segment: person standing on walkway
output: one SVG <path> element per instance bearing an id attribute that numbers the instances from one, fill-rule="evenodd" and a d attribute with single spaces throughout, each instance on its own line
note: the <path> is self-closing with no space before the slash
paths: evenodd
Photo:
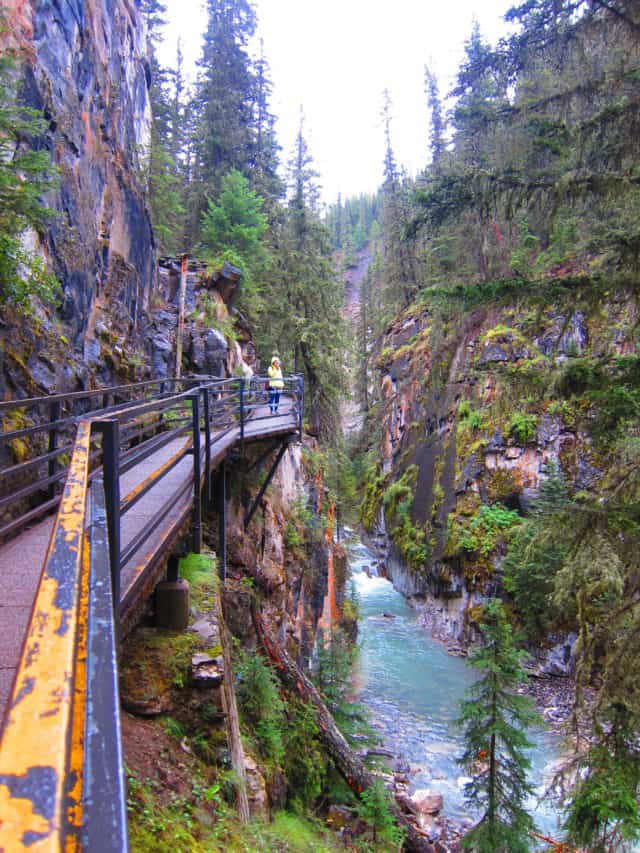
<path id="1" fill-rule="evenodd" d="M 271 415 L 278 412 L 279 403 L 281 391 L 284 387 L 283 377 L 281 369 L 281 365 L 279 357 L 274 355 L 268 368 L 269 384 L 269 404 Z"/>

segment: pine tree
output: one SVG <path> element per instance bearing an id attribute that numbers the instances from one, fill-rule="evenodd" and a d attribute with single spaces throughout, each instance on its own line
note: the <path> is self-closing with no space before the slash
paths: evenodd
<path id="1" fill-rule="evenodd" d="M 184 56 L 180 37 L 176 45 L 176 61 L 175 68 L 169 71 L 172 83 L 173 96 L 170 102 L 170 117 L 171 133 L 170 154 L 174 162 L 179 168 L 184 151 L 183 144 L 186 139 L 185 116 L 186 107 L 185 103 L 186 93 L 186 86 L 184 74 Z"/>
<path id="2" fill-rule="evenodd" d="M 480 821 L 463 840 L 464 847 L 477 853 L 524 853 L 529 850 L 528 836 L 535 826 L 523 803 L 534 791 L 526 779 L 530 764 L 525 751 L 532 746 L 526 735 L 526 730 L 537 718 L 529 698 L 517 694 L 515 690 L 525 677 L 520 654 L 515 646 L 510 625 L 500 600 L 491 599 L 485 604 L 482 628 L 484 646 L 472 654 L 470 664 L 482 672 L 480 679 L 468 690 L 468 697 L 462 702 L 459 723 L 464 729 L 465 749 L 460 762 L 474 779 L 465 786 L 465 796 L 469 804 L 483 812 Z"/>
<path id="3" fill-rule="evenodd" d="M 334 629 L 318 645 L 315 682 L 326 704 L 342 733 L 352 745 L 374 744 L 378 742 L 373 731 L 367 721 L 366 709 L 352 698 L 353 687 L 352 672 L 355 656 L 355 649 L 339 629 Z"/>
<path id="4" fill-rule="evenodd" d="M 445 128 L 445 124 L 442 113 L 442 105 L 440 97 L 437 77 L 435 75 L 428 65 L 425 65 L 425 89 L 427 96 L 427 104 L 430 114 L 430 127 L 429 148 L 433 165 L 437 168 L 442 157 L 446 149 L 446 144 L 444 136 Z"/>
<path id="5" fill-rule="evenodd" d="M 337 279 L 331 263 L 331 236 L 318 214 L 319 189 L 316 180 L 317 176 L 304 134 L 304 120 L 302 115 L 294 151 L 289 165 L 290 195 L 279 247 L 280 261 L 285 278 L 285 294 L 277 295 L 281 301 L 284 295 L 282 322 L 282 336 L 293 353 L 294 371 L 304 372 L 311 427 L 314 433 L 327 438 L 338 435 L 339 396 L 344 387 L 344 373 L 343 354 L 346 342 L 342 313 L 343 289 Z"/>
<path id="6" fill-rule="evenodd" d="M 156 243 L 161 254 L 176 254 L 183 246 L 182 220 L 184 215 L 183 194 L 183 179 L 178 168 L 180 121 L 180 100 L 182 85 L 181 52 L 178 46 L 178 64 L 176 72 L 162 67 L 158 60 L 156 47 L 161 38 L 161 30 L 165 23 L 166 6 L 158 0 L 145 0 L 142 7 L 147 25 L 147 43 L 150 60 L 151 76 L 150 94 L 152 121 L 146 173 L 149 204 Z M 174 85 L 173 95 L 170 84 L 172 77 Z"/>
<path id="7" fill-rule="evenodd" d="M 386 789 L 382 780 L 378 779 L 362 793 L 358 807 L 358 816 L 372 828 L 372 840 L 376 850 L 397 850 L 402 842 L 404 835 L 402 831 L 395 822 L 391 808 L 392 799 L 389 793 Z"/>
<path id="8" fill-rule="evenodd" d="M 341 249 L 343 246 L 343 211 L 341 194 L 339 192 L 335 208 L 334 221 L 334 245 L 336 249 Z"/>
<path id="9" fill-rule="evenodd" d="M 479 24 L 475 20 L 470 37 L 465 44 L 465 59 L 458 73 L 457 85 L 454 91 L 458 98 L 454 111 L 456 149 L 470 166 L 476 167 L 490 165 L 493 153 L 491 136 L 488 131 L 490 123 L 498 108 L 506 104 L 505 85 L 496 67 L 491 64 L 491 50 L 481 35 Z"/>
<path id="10" fill-rule="evenodd" d="M 263 211 L 263 199 L 250 186 L 246 177 L 236 169 L 221 179 L 221 189 L 217 202 L 210 200 L 203 215 L 201 228 L 203 245 L 208 252 L 215 266 L 220 266 L 225 260 L 242 270 L 241 305 L 251 320 L 257 320 L 262 308 L 260 274 L 269 260 L 269 254 L 265 244 L 265 236 L 268 226 L 267 218 Z"/>
<path id="11" fill-rule="evenodd" d="M 577 776 L 577 782 L 569 794 L 565 827 L 572 842 L 594 853 L 606 853 L 623 849 L 635 849 L 629 846 L 640 839 L 640 749 L 638 745 L 638 716 L 633 704 L 638 689 L 634 688 L 614 703 L 608 701 L 600 704 L 596 737 L 586 752 L 581 755 L 571 769 Z M 636 679 L 628 672 L 626 680 L 628 685 Z"/>
<path id="12" fill-rule="evenodd" d="M 284 738 L 286 726 L 285 705 L 280 694 L 278 680 L 268 663 L 260 654 L 241 652 L 235 668 L 238 676 L 237 695 L 239 708 L 243 722 L 251 729 L 252 736 L 261 756 L 272 769 L 280 766 L 285 756 Z"/>
<path id="13" fill-rule="evenodd" d="M 407 236 L 407 226 L 410 218 L 409 213 L 408 195 L 410 190 L 397 166 L 391 139 L 391 97 L 386 89 L 383 95 L 383 108 L 382 112 L 385 140 L 385 154 L 383 167 L 382 204 L 384 277 L 386 290 L 386 301 L 389 308 L 394 309 L 408 306 L 416 292 L 416 284 L 413 266 L 413 244 Z"/>
<path id="14" fill-rule="evenodd" d="M 45 118 L 38 111 L 20 106 L 15 93 L 15 65 L 12 56 L 6 53 L 0 59 L 0 305 L 10 303 L 24 309 L 33 295 L 47 302 L 55 301 L 60 295 L 60 286 L 55 277 L 48 272 L 41 257 L 25 248 L 20 236 L 28 229 L 43 231 L 53 214 L 43 203 L 42 198 L 55 184 L 57 173 L 47 150 L 39 150 L 38 143 L 46 126 Z M 0 16 L 0 37 L 2 34 L 2 20 Z"/>
<path id="15" fill-rule="evenodd" d="M 201 214 L 205 207 L 207 198 L 216 198 L 220 190 L 222 176 L 235 169 L 249 177 L 255 154 L 254 112 L 255 108 L 255 77 L 248 51 L 248 42 L 254 34 L 256 26 L 255 12 L 248 0 L 207 0 L 208 24 L 203 39 L 202 55 L 199 63 L 200 73 L 194 103 L 196 118 L 196 138 L 194 172 L 194 191 L 190 200 L 191 237 L 198 234 Z"/>
<path id="16" fill-rule="evenodd" d="M 566 518 L 575 507 L 569 498 L 566 479 L 556 464 L 549 464 L 545 470 L 546 477 L 541 484 L 532 512 L 526 520 L 516 528 L 510 539 L 507 553 L 502 564 L 505 589 L 513 595 L 515 607 L 527 638 L 533 640 L 539 640 L 551 626 L 555 614 L 552 598 L 558 575 L 569 553 L 566 531 Z"/>
<path id="17" fill-rule="evenodd" d="M 272 85 L 269 74 L 269 66 L 264 54 L 264 47 L 261 39 L 259 57 L 254 65 L 255 90 L 253 126 L 255 137 L 253 159 L 254 173 L 252 179 L 255 187 L 265 201 L 268 210 L 284 193 L 284 184 L 278 173 L 280 147 L 277 141 L 275 129 L 275 116 L 271 113 L 270 102 Z"/>

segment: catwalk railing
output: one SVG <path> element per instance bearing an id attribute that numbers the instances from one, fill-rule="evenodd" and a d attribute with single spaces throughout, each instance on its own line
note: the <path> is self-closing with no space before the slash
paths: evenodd
<path id="1" fill-rule="evenodd" d="M 37 850 L 58 851 L 69 849 L 127 851 L 126 803 L 119 721 L 116 652 L 121 570 L 154 535 L 175 504 L 191 490 L 193 550 L 200 550 L 202 505 L 211 498 L 212 448 L 226 435 L 230 440 L 225 447 L 245 442 L 249 429 L 253 441 L 273 432 L 274 419 L 285 419 L 282 428 L 292 434 L 301 432 L 304 397 L 301 377 L 286 377 L 283 395 L 288 404 L 286 413 L 273 414 L 268 410 L 266 378 L 165 380 L 92 392 L 1 403 L 0 412 L 18 427 L 2 434 L 3 445 L 20 457 L 0 471 L 3 482 L 22 477 L 15 491 L 3 494 L 0 507 L 16 512 L 0 529 L 0 535 L 12 535 L 58 505 L 45 562 L 6 717 L 0 747 L 0 790 L 5 787 L 0 825 L 0 849 L 26 850 L 37 840 Z M 192 476 L 167 497 L 163 507 L 121 547 L 121 519 L 187 455 L 193 457 Z M 120 496 L 121 477 L 170 443 L 172 452 L 126 495 Z M 98 397 L 102 408 L 83 414 L 62 409 L 86 405 Z M 47 492 L 65 480 L 61 495 Z M 129 399 L 138 390 L 144 399 Z"/>

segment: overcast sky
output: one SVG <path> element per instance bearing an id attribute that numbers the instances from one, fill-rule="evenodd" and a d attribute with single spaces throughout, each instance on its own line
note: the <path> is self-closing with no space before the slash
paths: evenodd
<path id="1" fill-rule="evenodd" d="M 273 111 L 278 117 L 278 136 L 286 162 L 293 147 L 301 104 L 306 117 L 307 137 L 321 180 L 324 201 L 333 202 L 340 191 L 344 197 L 364 192 L 374 192 L 381 182 L 384 145 L 381 111 L 383 89 L 389 88 L 393 104 L 392 142 L 397 161 L 413 175 L 427 162 L 428 120 L 424 89 L 424 66 L 428 61 L 438 76 L 443 94 L 450 88 L 475 16 L 486 39 L 494 43 L 506 30 L 501 18 L 513 0 L 352 0 L 257 0 L 258 26 L 274 83 Z M 193 77 L 206 19 L 202 0 L 166 0 L 169 20 L 161 50 L 161 62 L 174 65 L 177 38 L 181 36 L 186 65 Z"/>

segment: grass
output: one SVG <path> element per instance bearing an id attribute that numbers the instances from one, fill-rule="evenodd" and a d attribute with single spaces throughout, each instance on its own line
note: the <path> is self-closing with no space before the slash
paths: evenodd
<path id="1" fill-rule="evenodd" d="M 335 841 L 331 832 L 319 822 L 283 811 L 276 814 L 271 824 L 255 819 L 245 826 L 241 824 L 234 811 L 221 800 L 218 785 L 210 786 L 196 797 L 190 798 L 175 796 L 167 806 L 161 804 L 150 780 L 139 781 L 130 774 L 128 803 L 129 817 L 129 837 L 131 853 L 215 853 L 225 851 L 232 853 L 336 853 L 344 848 Z"/>
<path id="2" fill-rule="evenodd" d="M 197 609 L 210 606 L 212 597 L 217 593 L 218 587 L 217 561 L 214 554 L 205 552 L 200 554 L 191 553 L 180 560 L 179 569 L 180 577 L 189 582 L 192 605 Z"/>

